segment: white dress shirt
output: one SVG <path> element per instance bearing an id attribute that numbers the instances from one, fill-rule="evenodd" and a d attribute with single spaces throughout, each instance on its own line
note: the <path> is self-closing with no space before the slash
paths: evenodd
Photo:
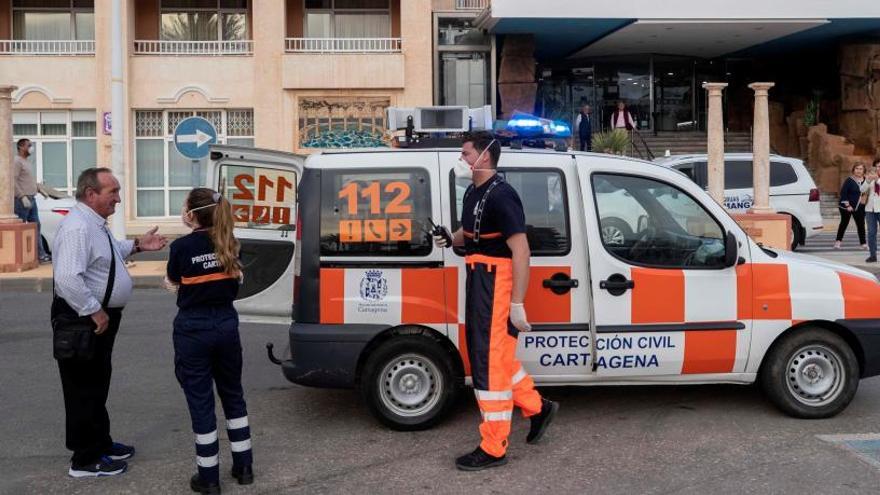
<path id="1" fill-rule="evenodd" d="M 106 290 L 110 270 L 111 244 L 109 239 L 113 239 L 113 248 L 115 252 L 115 280 L 108 307 L 113 308 L 123 308 L 132 294 L 133 283 L 123 260 L 133 253 L 134 241 L 130 240 L 119 241 L 113 238 L 108 229 L 106 220 L 85 204 L 77 203 L 62 221 L 55 236 L 53 248 L 53 261 L 55 289 L 56 294 L 63 299 L 81 316 L 91 315 L 99 310 Z"/>
<path id="2" fill-rule="evenodd" d="M 865 207 L 865 212 L 871 212 L 880 213 L 880 195 L 876 194 L 874 185 L 876 181 L 870 181 L 866 180 L 860 187 L 860 192 L 864 193 L 867 189 L 868 195 Z"/>

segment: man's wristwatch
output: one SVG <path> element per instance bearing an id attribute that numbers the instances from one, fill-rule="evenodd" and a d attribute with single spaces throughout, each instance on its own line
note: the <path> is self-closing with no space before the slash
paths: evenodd
<path id="1" fill-rule="evenodd" d="M 142 251 L 141 247 L 140 246 L 140 239 L 135 237 L 134 241 L 133 254 L 136 254 Z"/>

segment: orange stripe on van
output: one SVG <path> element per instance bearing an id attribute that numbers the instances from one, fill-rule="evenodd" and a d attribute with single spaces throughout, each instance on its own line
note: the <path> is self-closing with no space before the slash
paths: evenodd
<path id="1" fill-rule="evenodd" d="M 674 270 L 639 268 L 631 268 L 631 275 L 634 285 L 632 291 L 632 307 L 631 320 L 633 324 L 654 323 L 676 323 L 684 321 L 685 311 L 685 278 L 682 270 Z"/>
<path id="2" fill-rule="evenodd" d="M 181 277 L 181 285 L 193 285 L 205 283 L 222 280 L 233 279 L 238 279 L 238 275 L 231 275 L 224 273 L 214 273 L 210 274 L 192 277 Z"/>
<path id="3" fill-rule="evenodd" d="M 753 286 L 752 265 L 748 264 L 744 264 L 736 266 L 737 296 L 737 320 L 749 320 L 753 318 L 753 301 L 754 293 Z"/>
<path id="4" fill-rule="evenodd" d="M 549 289 L 543 287 L 543 280 L 548 279 L 556 273 L 563 273 L 571 277 L 571 268 L 567 266 L 532 266 L 530 270 L 529 285 L 524 303 L 529 320 L 533 323 L 569 323 L 571 319 L 571 299 L 572 291 L 559 295 L 554 293 Z"/>
<path id="5" fill-rule="evenodd" d="M 402 323 L 454 323 L 458 322 L 457 268 L 453 267 L 429 269 L 401 269 L 402 298 L 401 319 Z"/>
<path id="6" fill-rule="evenodd" d="M 841 284 L 842 293 L 844 300 L 844 314 L 846 319 L 857 319 L 880 318 L 880 284 L 874 281 L 850 274 L 838 272 Z"/>
<path id="7" fill-rule="evenodd" d="M 788 266 L 783 264 L 752 264 L 753 292 L 753 320 L 792 320 L 792 309 L 789 288 Z"/>
<path id="8" fill-rule="evenodd" d="M 344 323 L 344 287 L 345 269 L 320 269 L 320 323 L 325 324 Z"/>
<path id="9" fill-rule="evenodd" d="M 723 373 L 732 373 L 736 355 L 737 335 L 737 330 L 722 330 L 720 331 L 685 331 L 685 340 L 684 359 L 682 367 L 682 374 Z"/>

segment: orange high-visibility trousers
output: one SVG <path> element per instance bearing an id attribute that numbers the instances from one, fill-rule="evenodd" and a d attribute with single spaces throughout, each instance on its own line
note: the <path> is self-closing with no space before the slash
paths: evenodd
<path id="1" fill-rule="evenodd" d="M 507 447 L 514 404 L 521 408 L 524 418 L 540 412 L 542 404 L 541 396 L 534 388 L 534 382 L 515 357 L 518 331 L 509 321 L 513 277 L 511 259 L 491 257 L 480 255 L 468 255 L 466 259 L 467 272 L 465 322 L 468 355 L 476 398 L 482 414 L 480 430 L 482 440 L 480 447 L 487 453 L 496 457 L 504 456 Z"/>

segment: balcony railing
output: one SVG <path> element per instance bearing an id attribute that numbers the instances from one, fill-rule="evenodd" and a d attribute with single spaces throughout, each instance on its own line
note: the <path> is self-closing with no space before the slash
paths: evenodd
<path id="1" fill-rule="evenodd" d="M 171 55 L 196 56 L 253 55 L 253 40 L 237 41 L 171 41 L 149 40 L 135 40 L 134 45 L 134 54 L 139 55 Z"/>
<path id="2" fill-rule="evenodd" d="M 489 0 L 456 0 L 455 5 L 456 9 L 463 10 L 482 10 L 489 6 Z"/>
<path id="3" fill-rule="evenodd" d="M 0 54 L 6 55 L 95 55 L 95 40 L 0 40 Z"/>
<path id="4" fill-rule="evenodd" d="M 401 38 L 286 38 L 286 51 L 292 53 L 393 53 L 401 51 Z"/>

